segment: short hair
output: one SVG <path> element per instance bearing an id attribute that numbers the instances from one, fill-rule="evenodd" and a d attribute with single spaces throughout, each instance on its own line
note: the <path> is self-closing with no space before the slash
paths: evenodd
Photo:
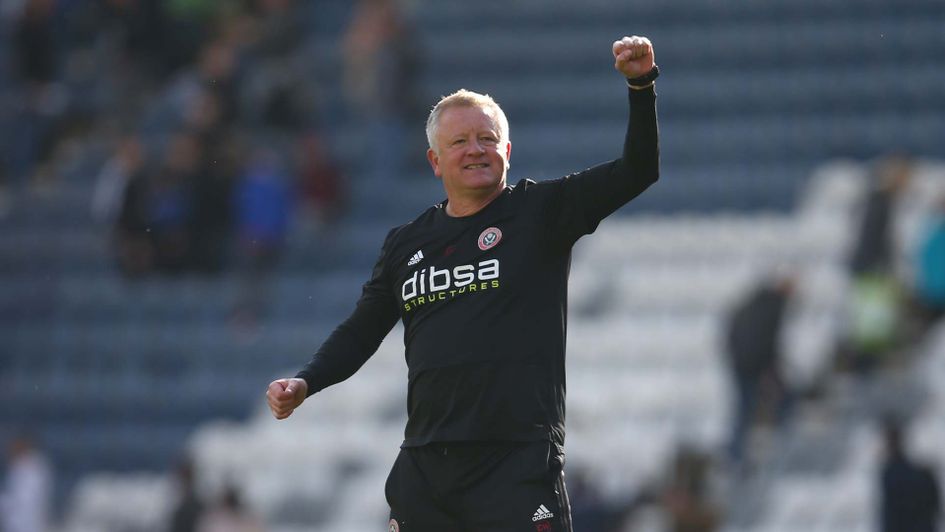
<path id="1" fill-rule="evenodd" d="M 426 125 L 426 135 L 430 149 L 438 153 L 438 149 L 436 145 L 436 134 L 438 130 L 440 116 L 445 109 L 456 107 L 478 107 L 488 114 L 493 120 L 498 128 L 499 139 L 500 143 L 509 142 L 509 125 L 506 115 L 496 101 L 487 94 L 482 94 L 464 89 L 461 89 L 449 95 L 441 97 L 439 101 L 432 109 L 428 117 Z"/>

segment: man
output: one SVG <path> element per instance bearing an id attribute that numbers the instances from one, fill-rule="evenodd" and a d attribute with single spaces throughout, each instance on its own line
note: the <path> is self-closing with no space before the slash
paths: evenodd
<path id="1" fill-rule="evenodd" d="M 0 487 L 0 530 L 7 532 L 43 532 L 49 529 L 51 498 L 54 476 L 51 464 L 45 455 L 28 436 L 23 435 L 14 438 L 8 447 L 8 461 L 5 482 Z"/>
<path id="2" fill-rule="evenodd" d="M 781 366 L 782 357 L 781 340 L 788 304 L 796 288 L 796 281 L 791 274 L 783 274 L 763 281 L 732 309 L 727 326 L 727 346 L 735 389 L 736 404 L 728 453 L 734 467 L 742 468 L 746 443 L 759 410 L 772 415 L 778 423 L 784 421 L 790 405 L 789 392 L 782 377 Z"/>
<path id="3" fill-rule="evenodd" d="M 904 429 L 899 419 L 889 418 L 884 421 L 883 436 L 885 443 L 885 457 L 880 469 L 880 524 L 879 528 L 881 532 L 934 532 L 938 530 L 942 512 L 941 491 L 934 470 L 914 460 L 907 451 Z"/>
<path id="4" fill-rule="evenodd" d="M 578 238 L 595 230 L 599 221 L 642 192 L 658 178 L 658 137 L 653 82 L 657 74 L 651 42 L 644 37 L 624 37 L 612 45 L 616 69 L 628 79 L 631 114 L 621 158 L 563 178 L 539 183 L 526 180 L 507 187 L 506 176 L 511 149 L 506 116 L 490 97 L 463 90 L 441 99 L 427 121 L 428 158 L 436 176 L 442 180 L 448 199 L 388 234 L 379 259 L 353 314 L 334 331 L 297 377 L 272 382 L 266 395 L 275 418 L 286 419 L 308 396 L 353 374 L 374 352 L 399 317 L 404 323 L 408 384 L 408 418 L 402 450 L 387 481 L 386 493 L 391 509 L 390 531 L 570 531 L 570 511 L 563 479 L 566 298 L 571 248 Z"/>

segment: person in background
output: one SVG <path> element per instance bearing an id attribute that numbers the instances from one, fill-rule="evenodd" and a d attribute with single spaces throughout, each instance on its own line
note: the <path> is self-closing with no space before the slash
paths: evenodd
<path id="1" fill-rule="evenodd" d="M 879 525 L 880 532 L 938 532 L 942 513 L 942 505 L 940 485 L 932 469 L 915 461 L 907 451 L 903 427 L 900 421 L 895 419 L 886 419 L 883 426 L 883 434 L 885 446 L 885 457 L 881 468 L 880 485 L 881 504 L 880 508 Z"/>
<path id="2" fill-rule="evenodd" d="M 166 153 L 166 157 L 160 169 L 151 175 L 147 198 L 148 230 L 155 253 L 155 268 L 161 273 L 175 275 L 183 273 L 187 269 L 192 244 L 191 221 L 193 213 L 193 187 L 199 167 L 199 157 L 203 148 L 198 137 L 190 132 L 177 132 L 170 141 Z"/>
<path id="3" fill-rule="evenodd" d="M 896 278 L 895 259 L 898 245 L 895 239 L 894 224 L 898 200 L 909 184 L 913 168 L 911 160 L 901 156 L 892 156 L 878 162 L 871 187 L 865 199 L 852 253 L 849 259 L 849 268 L 851 279 L 849 329 L 842 340 L 841 361 L 845 369 L 866 373 L 885 365 L 896 342 L 901 324 L 901 294 L 900 280 Z"/>
<path id="4" fill-rule="evenodd" d="M 13 439 L 8 448 L 8 468 L 6 478 L 0 494 L 0 529 L 4 532 L 44 532 L 49 529 L 51 496 L 53 487 L 53 474 L 50 462 L 29 437 L 20 436 Z"/>
<path id="5" fill-rule="evenodd" d="M 920 310 L 923 329 L 926 329 L 945 315 L 945 195 L 940 200 L 936 210 L 927 222 L 927 228 L 921 240 L 916 261 L 916 297 Z"/>
<path id="6" fill-rule="evenodd" d="M 189 459 L 184 459 L 178 465 L 175 472 L 178 498 L 172 511 L 168 528 L 168 532 L 196 532 L 198 523 L 205 512 L 205 504 L 197 493 L 195 483 L 195 472 L 193 464 Z"/>
<path id="7" fill-rule="evenodd" d="M 850 272 L 855 276 L 870 274 L 887 274 L 892 273 L 895 247 L 893 231 L 893 222 L 896 206 L 896 201 L 909 184 L 913 168 L 910 160 L 904 157 L 898 156 L 887 158 L 879 163 L 872 185 L 865 200 L 852 254 L 849 261 Z"/>
<path id="8" fill-rule="evenodd" d="M 710 462 L 706 454 L 690 449 L 682 448 L 676 451 L 669 482 L 663 493 L 662 502 L 669 521 L 668 532 L 713 532 L 718 529 L 721 519 L 720 513 L 708 496 L 708 477 Z"/>
<path id="9" fill-rule="evenodd" d="M 370 143 L 369 177 L 373 180 L 396 179 L 402 175 L 409 150 L 413 149 L 411 131 L 405 126 L 409 121 L 419 117 L 418 93 L 416 84 L 419 68 L 419 49 L 413 39 L 413 32 L 398 0 L 361 0 L 357 5 L 351 22 L 344 36 L 344 74 L 345 94 L 351 99 L 351 106 L 364 120 Z"/>
<path id="10" fill-rule="evenodd" d="M 788 274 L 765 280 L 731 310 L 727 328 L 727 350 L 735 388 L 736 405 L 729 445 L 729 456 L 734 466 L 742 466 L 746 443 L 759 411 L 771 414 L 781 422 L 786 416 L 790 395 L 781 373 L 781 337 L 787 306 L 795 288 L 795 279 Z"/>
<path id="11" fill-rule="evenodd" d="M 113 221 L 112 238 L 116 263 L 120 272 L 127 278 L 136 278 L 152 272 L 155 261 L 155 249 L 151 234 L 150 191 L 152 176 L 146 165 L 142 146 L 138 138 L 130 137 L 122 140 L 116 153 L 105 165 L 99 175 L 92 201 L 93 216 L 101 222 Z"/>
<path id="12" fill-rule="evenodd" d="M 198 138 L 201 150 L 190 187 L 193 208 L 189 218 L 188 231 L 191 238 L 188 263 L 189 270 L 205 274 L 219 274 L 228 267 L 232 235 L 233 218 L 231 197 L 234 185 L 243 163 L 242 151 L 244 142 L 222 117 L 223 107 L 217 92 L 201 89 L 191 102 L 188 114 L 188 130 Z"/>
<path id="13" fill-rule="evenodd" d="M 306 206 L 310 209 L 316 221 L 323 226 L 329 226 L 344 214 L 347 196 L 345 177 L 325 146 L 324 138 L 316 131 L 311 130 L 298 141 L 296 153 L 298 185 Z"/>
<path id="14" fill-rule="evenodd" d="M 48 153 L 56 133 L 55 124 L 64 107 L 62 91 L 58 84 L 60 55 L 56 45 L 56 2 L 52 0 L 25 0 L 19 17 L 15 22 L 9 41 L 14 77 L 22 85 L 16 103 L 15 131 L 5 133 L 8 137 L 3 144 L 10 144 L 5 150 L 10 163 L 8 170 L 13 184 L 20 185 L 33 179 L 40 164 Z"/>
<path id="15" fill-rule="evenodd" d="M 230 485 L 225 488 L 220 502 L 209 510 L 200 520 L 196 532 L 263 532 L 263 527 L 260 521 L 250 512 L 246 508 L 236 487 Z"/>
<path id="16" fill-rule="evenodd" d="M 238 237 L 239 260 L 243 281 L 242 293 L 234 311 L 233 319 L 238 326 L 253 327 L 263 310 L 267 282 L 271 272 L 277 265 L 288 235 L 290 212 L 292 207 L 288 178 L 279 155 L 271 150 L 262 147 L 254 153 L 251 161 L 236 187 L 233 198 Z"/>
<path id="17" fill-rule="evenodd" d="M 104 164 L 97 177 L 91 200 L 91 213 L 94 220 L 99 223 L 108 224 L 116 222 L 122 210 L 122 199 L 129 184 L 133 180 L 137 179 L 144 173 L 146 161 L 145 156 L 145 149 L 139 137 L 133 134 L 129 134 L 120 139 L 113 154 Z"/>

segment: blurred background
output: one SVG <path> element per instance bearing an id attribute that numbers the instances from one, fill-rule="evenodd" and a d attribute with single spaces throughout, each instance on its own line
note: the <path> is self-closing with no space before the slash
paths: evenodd
<path id="1" fill-rule="evenodd" d="M 439 96 L 463 87 L 493 95 L 509 115 L 514 150 L 509 180 L 554 178 L 618 156 L 626 123 L 626 87 L 612 67 L 611 42 L 627 33 L 650 36 L 663 74 L 658 83 L 663 179 L 576 246 L 572 268 L 568 368 L 568 476 L 576 531 L 941 531 L 941 480 L 945 474 L 945 24 L 942 0 L 621 1 L 241 0 L 1 0 L 0 25 L 0 439 L 6 452 L 0 475 L 2 532 L 243 530 L 359 532 L 382 529 L 387 518 L 382 486 L 403 436 L 406 379 L 399 326 L 357 376 L 316 396 L 286 422 L 272 421 L 263 400 L 271 379 L 293 374 L 353 307 L 386 233 L 444 197 L 425 160 L 424 120 Z"/>

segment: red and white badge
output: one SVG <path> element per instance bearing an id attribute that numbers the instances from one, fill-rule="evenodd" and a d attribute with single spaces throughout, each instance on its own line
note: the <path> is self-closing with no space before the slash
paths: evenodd
<path id="1" fill-rule="evenodd" d="M 392 519 L 389 522 L 389 532 L 399 532 L 399 526 L 396 520 Z"/>
<path id="2" fill-rule="evenodd" d="M 480 235 L 478 239 L 478 245 L 481 250 L 485 251 L 493 247 L 499 243 L 502 237 L 502 231 L 496 227 L 491 227 L 484 230 Z"/>

